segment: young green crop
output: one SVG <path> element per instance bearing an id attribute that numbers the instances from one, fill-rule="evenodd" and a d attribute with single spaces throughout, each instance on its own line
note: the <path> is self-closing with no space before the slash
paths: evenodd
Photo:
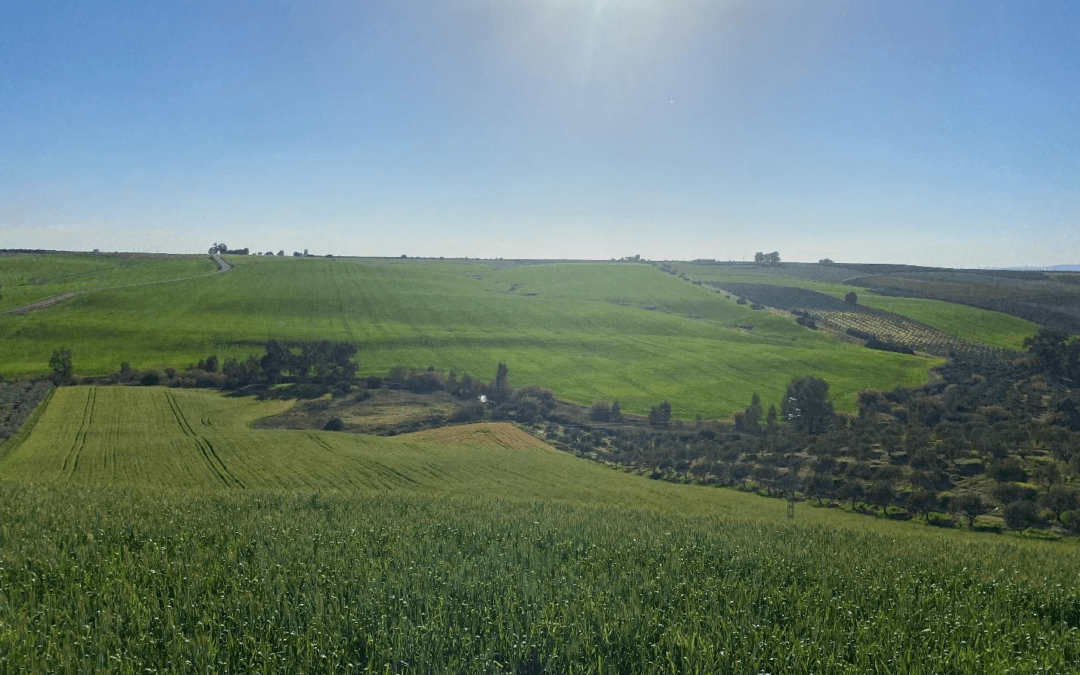
<path id="1" fill-rule="evenodd" d="M 1076 550 L 1042 545 L 903 535 L 655 510 L 645 501 L 637 508 L 512 499 L 508 495 L 457 497 L 435 494 L 190 492 L 43 487 L 0 483 L 0 668 L 6 672 L 151 672 L 761 673 L 904 673 L 1069 672 L 1080 659 Z"/>
<path id="2" fill-rule="evenodd" d="M 553 451 L 449 446 L 327 432 L 258 431 L 247 424 L 283 404 L 156 388 L 61 387 L 28 437 L 0 462 L 0 672 L 254 672 L 665 673 L 1068 672 L 1080 658 L 1080 563 L 1075 542 L 1038 542 L 929 530 L 799 505 L 796 520 L 787 519 L 783 502 L 732 491 L 647 480 Z"/>
<path id="3" fill-rule="evenodd" d="M 707 288 L 690 285 L 644 264 L 573 264 L 507 268 L 462 261 L 232 258 L 234 271 L 194 280 L 89 293 L 43 311 L 20 316 L 0 316 L 0 360 L 7 375 L 45 372 L 51 349 L 71 347 L 77 375 L 113 373 L 124 360 L 136 368 L 184 367 L 208 356 L 247 358 L 268 339 L 358 341 L 363 375 L 382 375 L 397 366 L 454 369 L 488 380 L 500 361 L 508 363 L 514 384 L 535 384 L 553 389 L 560 398 L 587 405 L 598 399 L 619 400 L 625 412 L 643 414 L 663 399 L 672 401 L 675 418 L 725 418 L 744 406 L 756 390 L 765 400 L 777 401 L 791 378 L 811 373 L 829 379 L 840 409 L 853 409 L 855 393 L 863 389 L 921 384 L 936 360 L 870 351 L 799 327 L 788 319 L 742 307 Z"/>
<path id="4" fill-rule="evenodd" d="M 86 291 L 194 277 L 211 273 L 218 268 L 207 256 L 72 253 L 29 254 L 0 256 L 0 286 L 2 293 L 0 300 L 0 312 L 16 308 L 74 291 Z"/>

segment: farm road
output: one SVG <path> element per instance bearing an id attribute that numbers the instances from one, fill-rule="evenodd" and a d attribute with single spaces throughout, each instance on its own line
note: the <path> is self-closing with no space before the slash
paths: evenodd
<path id="1" fill-rule="evenodd" d="M 216 253 L 210 255 L 219 268 L 213 272 L 203 275 L 146 282 L 136 284 L 112 286 L 89 290 L 72 291 L 23 306 L 8 310 L 4 313 L 12 315 L 21 315 L 52 306 L 70 298 L 94 291 L 109 290 L 166 283 L 171 283 L 209 276 L 226 272 L 233 268 Z"/>

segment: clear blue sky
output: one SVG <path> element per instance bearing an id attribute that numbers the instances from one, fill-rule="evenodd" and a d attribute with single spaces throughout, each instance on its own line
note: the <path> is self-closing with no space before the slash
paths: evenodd
<path id="1" fill-rule="evenodd" d="M 784 260 L 898 262 L 958 266 L 1019 266 L 1080 262 L 1080 1 L 975 1 L 477 0 L 66 2 L 6 2 L 0 27 L 0 247 L 198 252 L 221 240 L 231 247 L 360 255 L 607 258 L 638 254 L 651 259 L 748 259 L 757 251 L 779 250 Z"/>

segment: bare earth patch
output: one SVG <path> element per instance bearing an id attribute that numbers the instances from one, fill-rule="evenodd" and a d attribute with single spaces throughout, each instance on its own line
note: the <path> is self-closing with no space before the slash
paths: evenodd
<path id="1" fill-rule="evenodd" d="M 445 392 L 428 395 L 422 395 L 384 389 L 373 391 L 362 390 L 356 394 L 334 400 L 328 396 L 319 399 L 295 401 L 295 405 L 279 414 L 257 420 L 253 426 L 257 428 L 290 429 L 323 429 L 330 419 L 341 419 L 346 432 L 379 435 L 393 435 L 443 425 L 458 404 Z"/>
<path id="2" fill-rule="evenodd" d="M 421 442 L 441 444 L 490 448 L 525 449 L 534 449 L 555 452 L 554 448 L 531 435 L 511 423 L 504 422 L 468 424 L 421 431 L 402 435 L 401 438 Z"/>

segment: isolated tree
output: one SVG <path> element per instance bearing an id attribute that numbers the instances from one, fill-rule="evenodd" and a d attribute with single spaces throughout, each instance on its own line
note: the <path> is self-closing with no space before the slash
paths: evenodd
<path id="1" fill-rule="evenodd" d="M 603 422 L 610 421 L 612 414 L 612 408 L 610 402 L 599 400 L 594 402 L 590 410 L 590 419 L 594 421 Z"/>
<path id="2" fill-rule="evenodd" d="M 494 403 L 499 403 L 504 401 L 510 396 L 510 389 L 508 379 L 508 368 L 504 362 L 499 362 L 497 366 L 497 370 L 495 378 L 491 383 L 486 392 L 489 398 Z"/>
<path id="3" fill-rule="evenodd" d="M 1016 530 L 1021 530 L 1036 525 L 1042 524 L 1043 520 L 1038 507 L 1034 502 L 1024 500 L 1020 500 L 1011 503 L 1005 506 L 1002 511 L 1002 517 L 1007 527 Z"/>
<path id="4" fill-rule="evenodd" d="M 906 506 L 912 513 L 924 515 L 928 523 L 929 521 L 929 515 L 938 505 L 938 500 L 937 496 L 934 492 L 926 490 L 919 490 L 910 494 L 907 499 Z"/>
<path id="5" fill-rule="evenodd" d="M 650 412 L 648 417 L 650 424 L 661 426 L 668 425 L 671 415 L 671 405 L 669 401 L 664 401 L 650 409 Z"/>
<path id="6" fill-rule="evenodd" d="M 766 262 L 766 257 L 764 253 L 759 251 L 755 253 L 754 262 L 760 264 Z"/>
<path id="7" fill-rule="evenodd" d="M 967 518 L 969 527 L 973 527 L 975 518 L 985 513 L 989 508 L 989 506 L 978 493 L 963 493 L 952 498 L 949 505 L 952 512 Z"/>
<path id="8" fill-rule="evenodd" d="M 881 509 L 882 516 L 887 516 L 887 507 L 896 499 L 896 491 L 891 481 L 883 480 L 874 483 L 867 492 L 866 496 L 870 502 Z"/>
<path id="9" fill-rule="evenodd" d="M 1034 480 L 1045 487 L 1048 492 L 1052 486 L 1062 482 L 1063 478 L 1062 474 L 1057 462 L 1049 461 L 1036 468 L 1033 472 L 1033 476 Z"/>
<path id="10" fill-rule="evenodd" d="M 865 490 L 861 482 L 857 480 L 847 480 L 838 487 L 836 494 L 837 498 L 843 501 L 849 501 L 853 510 L 855 509 L 857 501 L 863 498 Z"/>
<path id="11" fill-rule="evenodd" d="M 789 424 L 801 431 L 812 435 L 822 433 L 828 430 L 834 415 L 833 405 L 828 400 L 828 383 L 812 375 L 792 380 L 787 387 L 780 411 Z"/>
<path id="12" fill-rule="evenodd" d="M 818 472 L 811 474 L 805 485 L 805 490 L 807 497 L 818 500 L 818 505 L 821 506 L 824 498 L 830 495 L 833 490 L 833 480 L 831 476 Z"/>
<path id="13" fill-rule="evenodd" d="M 1024 346 L 1042 368 L 1052 376 L 1059 376 L 1064 374 L 1064 369 L 1066 353 L 1066 345 L 1070 337 L 1066 330 L 1043 328 L 1035 336 L 1024 339 Z"/>
<path id="14" fill-rule="evenodd" d="M 749 433 L 757 433 L 761 431 L 761 420 L 763 416 L 763 412 L 759 396 L 756 392 L 752 394 L 751 405 L 744 410 L 736 412 L 734 416 L 734 425 L 737 430 Z"/>
<path id="15" fill-rule="evenodd" d="M 1056 520 L 1060 521 L 1063 513 L 1080 508 L 1080 495 L 1074 489 L 1068 488 L 1063 485 L 1054 485 L 1049 491 L 1041 495 L 1039 501 L 1040 505 L 1054 513 Z"/>
<path id="16" fill-rule="evenodd" d="M 857 305 L 858 297 L 856 292 L 852 291 L 847 293 L 844 298 L 846 302 L 853 305 Z"/>
<path id="17" fill-rule="evenodd" d="M 67 347 L 52 351 L 49 361 L 49 365 L 52 372 L 52 381 L 58 385 L 66 383 L 71 380 L 73 373 L 73 366 L 71 350 Z"/>

